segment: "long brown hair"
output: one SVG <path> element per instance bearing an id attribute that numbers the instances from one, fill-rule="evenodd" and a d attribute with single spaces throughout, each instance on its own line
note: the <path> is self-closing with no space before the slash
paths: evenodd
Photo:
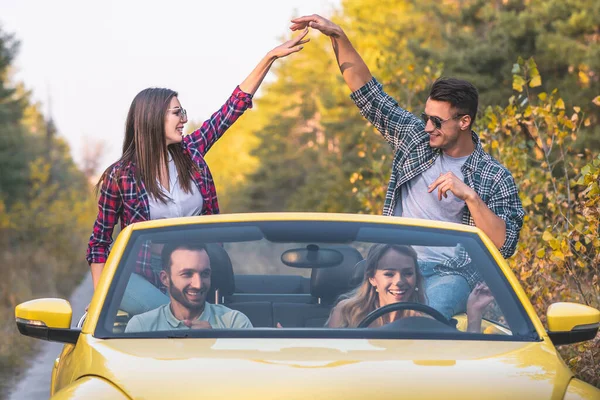
<path id="1" fill-rule="evenodd" d="M 336 307 L 340 307 L 341 323 L 341 327 L 349 327 L 354 328 L 371 312 L 380 307 L 378 294 L 373 286 L 369 281 L 375 274 L 380 260 L 388 251 L 393 250 L 410 257 L 414 262 L 416 277 L 416 283 L 415 290 L 412 295 L 407 301 L 426 304 L 426 297 L 424 291 L 424 279 L 419 269 L 417 255 L 416 251 L 410 246 L 405 245 L 383 244 L 376 244 L 371 247 L 367 256 L 365 272 L 362 284 L 355 289 L 341 296 Z M 415 315 L 415 312 L 408 310 L 402 311 L 401 318 L 407 316 Z M 372 324 L 380 326 L 384 324 L 383 318 L 380 318 Z"/>
<path id="2" fill-rule="evenodd" d="M 192 172 L 198 169 L 189 156 L 184 153 L 181 145 L 177 143 L 166 146 L 165 129 L 165 117 L 172 98 L 177 97 L 178 93 L 172 90 L 163 88 L 148 88 L 137 94 L 131 104 L 126 120 L 122 154 L 119 160 L 104 171 L 96 186 L 96 192 L 104 180 L 108 178 L 114 169 L 113 176 L 117 180 L 130 164 L 135 164 L 134 176 L 138 185 L 143 182 L 147 193 L 163 203 L 167 200 L 157 182 L 161 169 L 161 162 L 168 171 L 168 152 L 172 157 L 176 167 L 180 186 L 186 193 L 190 193 L 192 189 Z"/>

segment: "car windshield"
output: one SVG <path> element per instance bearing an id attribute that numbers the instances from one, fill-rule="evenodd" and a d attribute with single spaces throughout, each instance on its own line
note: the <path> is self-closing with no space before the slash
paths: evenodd
<path id="1" fill-rule="evenodd" d="M 534 328 L 507 279 L 478 235 L 470 231 L 376 223 L 325 221 L 265 221 L 257 222 L 192 224 L 134 230 L 123 252 L 100 315 L 95 335 L 102 338 L 125 337 L 351 337 L 400 337 L 496 340 L 538 340 Z"/>

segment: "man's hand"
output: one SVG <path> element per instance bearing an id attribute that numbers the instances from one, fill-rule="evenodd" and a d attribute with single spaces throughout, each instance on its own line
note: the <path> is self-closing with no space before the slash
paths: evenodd
<path id="1" fill-rule="evenodd" d="M 447 192 L 450 191 L 458 198 L 464 201 L 466 201 L 473 197 L 477 196 L 476 192 L 461 180 L 452 172 L 449 172 L 442 174 L 428 187 L 428 193 L 430 193 L 438 187 L 438 198 L 441 202 L 442 196 L 447 199 Z"/>
<path id="2" fill-rule="evenodd" d="M 304 29 L 308 27 L 318 30 L 322 33 L 328 36 L 333 37 L 339 37 L 343 33 L 340 27 L 329 20 L 315 14 L 312 15 L 299 17 L 291 20 L 293 24 L 290 28 L 293 31 Z"/>
<path id="3" fill-rule="evenodd" d="M 467 304 L 467 308 L 468 312 L 474 313 L 476 315 L 482 315 L 485 309 L 494 299 L 493 295 L 488 287 L 485 283 L 479 282 L 470 294 L 468 298 Z"/>
<path id="4" fill-rule="evenodd" d="M 467 331 L 474 333 L 481 333 L 481 329 L 483 313 L 494 299 L 493 295 L 486 284 L 482 282 L 479 282 L 470 294 L 467 301 Z"/>
<path id="5" fill-rule="evenodd" d="M 308 28 L 305 28 L 303 32 L 299 35 L 293 39 L 289 40 L 278 46 L 269 52 L 269 56 L 276 59 L 285 57 L 291 54 L 299 51 L 303 49 L 303 44 L 308 42 L 311 39 L 302 40 L 308 33 Z"/>
<path id="6" fill-rule="evenodd" d="M 208 321 L 194 320 L 183 320 L 182 322 L 187 326 L 190 328 L 195 329 L 212 329 L 212 327 Z"/>

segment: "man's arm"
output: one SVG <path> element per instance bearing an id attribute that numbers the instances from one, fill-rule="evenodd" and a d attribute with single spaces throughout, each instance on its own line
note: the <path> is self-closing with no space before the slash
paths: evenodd
<path id="1" fill-rule="evenodd" d="M 373 78 L 367 66 L 362 58 L 354 48 L 350 41 L 344 32 L 339 26 L 328 20 L 320 16 L 313 14 L 313 15 L 296 18 L 292 20 L 293 24 L 290 29 L 294 31 L 309 27 L 318 30 L 331 38 L 333 49 L 341 72 L 346 83 L 353 92 L 361 88 Z"/>
<path id="2" fill-rule="evenodd" d="M 340 70 L 346 83 L 353 93 L 351 97 L 362 114 L 384 137 L 396 152 L 406 152 L 420 142 L 425 134 L 422 121 L 406 110 L 400 107 L 397 102 L 383 91 L 382 85 L 373 78 L 370 71 L 341 28 L 330 21 L 317 15 L 295 18 L 290 29 L 295 30 L 311 27 L 330 37 Z"/>
<path id="3" fill-rule="evenodd" d="M 470 212 L 476 227 L 482 230 L 492 241 L 498 249 L 501 249 L 506 240 L 506 225 L 505 221 L 494 213 L 483 201 L 474 190 L 465 200 L 465 202 Z"/>
<path id="4" fill-rule="evenodd" d="M 476 192 L 451 172 L 439 176 L 429 187 L 428 193 L 438 189 L 438 198 L 447 197 L 446 191 L 450 191 L 458 198 L 465 201 L 476 227 L 480 228 L 493 242 L 505 258 L 512 256 L 516 248 L 520 230 L 522 226 L 524 214 L 515 184 L 510 174 L 505 175 L 501 181 L 495 185 L 494 192 L 487 205 Z"/>

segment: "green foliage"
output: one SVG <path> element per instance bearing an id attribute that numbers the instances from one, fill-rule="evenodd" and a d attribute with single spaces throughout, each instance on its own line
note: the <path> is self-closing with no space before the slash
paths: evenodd
<path id="1" fill-rule="evenodd" d="M 35 342 L 19 334 L 14 323 L 14 307 L 21 302 L 40 297 L 67 297 L 88 269 L 84 259 L 85 249 L 95 214 L 95 202 L 85 177 L 74 164 L 65 141 L 55 135 L 51 122 L 47 122 L 39 111 L 40 105 L 30 103 L 28 94 L 21 85 L 11 85 L 7 72 L 15 55 L 17 44 L 14 39 L 0 30 L 0 266 L 4 276 L 0 283 L 0 332 L 2 336 L 0 343 L 0 398 L 8 380 L 24 364 L 25 356 L 33 350 Z"/>
<path id="2" fill-rule="evenodd" d="M 577 151 L 576 146 L 582 126 L 586 124 L 580 107 L 568 110 L 558 90 L 534 93 L 532 88 L 539 87 L 542 80 L 533 57 L 527 60 L 519 59 L 512 69 L 514 74 L 512 86 L 516 93 L 510 98 L 507 107 L 488 107 L 478 123 L 479 132 L 489 152 L 509 167 L 520 188 L 520 195 L 526 214 L 517 253 L 510 261 L 511 266 L 521 281 L 539 314 L 543 316 L 548 305 L 558 301 L 573 301 L 600 308 L 600 258 L 599 219 L 600 191 L 598 187 L 600 156 Z M 587 381 L 600 386 L 598 378 L 600 354 L 597 350 L 598 338 L 592 342 L 560 349 L 568 362 Z"/>

